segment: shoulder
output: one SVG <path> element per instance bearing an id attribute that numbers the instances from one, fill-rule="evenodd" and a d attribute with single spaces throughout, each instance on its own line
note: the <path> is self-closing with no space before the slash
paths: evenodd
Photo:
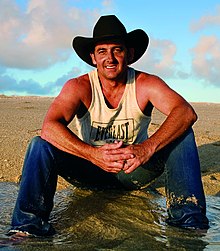
<path id="1" fill-rule="evenodd" d="M 150 86 L 154 87 L 156 83 L 156 85 L 161 85 L 159 84 L 164 85 L 164 84 L 166 85 L 165 83 L 159 76 L 144 72 L 138 71 L 136 69 L 135 73 L 136 79 L 136 83 L 139 85 L 150 87 Z"/>
<path id="2" fill-rule="evenodd" d="M 69 79 L 63 86 L 60 92 L 56 98 L 55 97 L 54 103 L 59 104 L 57 103 L 63 104 L 63 105 L 67 103 L 71 104 L 73 102 L 80 102 L 83 98 L 83 97 L 89 88 L 88 89 L 89 83 L 89 79 L 87 74 L 80 76 L 75 78 Z"/>
<path id="3" fill-rule="evenodd" d="M 136 85 L 137 91 L 144 93 L 147 97 L 151 98 L 149 97 L 153 95 L 159 96 L 158 95 L 159 92 L 161 95 L 165 95 L 168 93 L 172 93 L 174 96 L 174 92 L 177 95 L 168 85 L 163 79 L 156 75 L 151 74 L 143 72 L 137 71 L 136 72 Z"/>
<path id="4" fill-rule="evenodd" d="M 89 85 L 89 78 L 88 74 L 83 74 L 85 75 L 82 75 L 78 77 L 70 79 L 65 83 L 63 88 L 70 89 L 80 89 L 87 88 Z"/>
<path id="5" fill-rule="evenodd" d="M 180 105 L 187 105 L 187 103 L 184 98 L 172 89 L 159 77 L 155 75 L 150 74 L 136 71 L 136 86 L 137 98 L 140 104 L 147 104 L 146 101 L 152 103 L 152 105 L 165 114 L 169 114 L 172 108 L 177 106 Z"/>
<path id="6" fill-rule="evenodd" d="M 67 96 L 71 98 L 71 96 L 75 96 L 82 97 L 89 92 L 90 92 L 90 84 L 88 74 L 86 74 L 75 78 L 69 79 L 64 85 L 58 97 Z"/>
<path id="7" fill-rule="evenodd" d="M 141 97 L 139 96 L 143 97 L 143 96 L 149 100 L 151 95 L 156 92 L 157 93 L 158 91 L 163 92 L 165 88 L 166 89 L 169 88 L 168 86 L 159 76 L 151 74 L 144 72 L 139 71 L 135 71 L 136 90 L 138 96 Z"/>

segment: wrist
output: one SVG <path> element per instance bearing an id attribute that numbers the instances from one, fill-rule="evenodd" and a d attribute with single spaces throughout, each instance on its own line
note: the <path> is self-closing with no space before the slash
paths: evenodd
<path id="1" fill-rule="evenodd" d="M 142 143 L 142 145 L 145 150 L 146 151 L 152 155 L 157 151 L 159 144 L 154 139 L 150 138 L 147 139 L 147 140 Z"/>

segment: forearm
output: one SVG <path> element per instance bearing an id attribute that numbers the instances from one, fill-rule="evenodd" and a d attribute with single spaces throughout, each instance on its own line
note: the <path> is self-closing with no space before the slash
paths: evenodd
<path id="1" fill-rule="evenodd" d="M 125 159 L 131 158 L 131 154 L 124 155 L 116 154 L 111 154 L 111 150 L 114 149 L 121 148 L 122 142 L 111 144 L 106 144 L 101 147 L 97 147 L 91 146 L 81 140 L 68 128 L 64 125 L 58 122 L 54 122 L 52 123 L 48 123 L 44 124 L 42 131 L 41 137 L 46 140 L 59 149 L 66 152 L 82 158 L 86 159 L 91 162 L 95 165 L 108 172 L 117 173 L 123 168 L 123 164 Z"/>
<path id="2" fill-rule="evenodd" d="M 154 152 L 158 151 L 179 137 L 188 129 L 192 126 L 197 119 L 197 116 L 193 109 L 189 106 L 185 106 L 187 107 L 177 107 L 171 111 L 169 115 L 160 127 L 148 140 L 147 144 L 149 147 L 149 143 L 152 147 Z"/>
<path id="3" fill-rule="evenodd" d="M 61 150 L 76 156 L 89 160 L 91 154 L 93 150 L 93 147 L 79 139 L 68 127 L 59 122 L 54 121 L 52 122 L 48 122 L 44 124 L 42 129 L 41 136 L 42 138 Z"/>

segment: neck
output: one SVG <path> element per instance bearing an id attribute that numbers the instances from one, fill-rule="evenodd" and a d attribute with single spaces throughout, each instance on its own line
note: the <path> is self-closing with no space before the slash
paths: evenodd
<path id="1" fill-rule="evenodd" d="M 125 72 L 119 77 L 119 76 L 115 79 L 108 79 L 102 76 L 103 75 L 98 75 L 100 83 L 102 87 L 102 89 L 106 90 L 110 90 L 114 91 L 123 86 L 125 86 L 125 85 L 127 81 L 127 71 Z"/>
<path id="2" fill-rule="evenodd" d="M 105 80 L 102 83 L 101 78 L 99 79 L 103 95 L 106 103 L 109 108 L 114 108 L 118 107 L 119 104 L 125 90 L 126 85 L 126 81 L 127 79 L 123 81 Z"/>

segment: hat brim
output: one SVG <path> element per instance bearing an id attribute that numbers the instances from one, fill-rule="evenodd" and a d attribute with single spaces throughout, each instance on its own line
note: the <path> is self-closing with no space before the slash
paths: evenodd
<path id="1" fill-rule="evenodd" d="M 106 41 L 106 40 L 110 41 L 115 39 L 119 39 L 124 40 L 128 48 L 134 48 L 134 55 L 133 59 L 128 63 L 131 64 L 135 62 L 140 59 L 145 52 L 148 46 L 149 42 L 149 38 L 147 34 L 142 30 L 141 29 L 137 29 L 128 33 L 127 33 L 125 37 L 112 36 L 108 36 L 96 38 L 91 38 L 78 36 L 73 39 L 72 45 L 75 51 L 80 58 L 87 63 L 92 66 L 94 66 L 90 54 L 94 48 L 94 47 L 97 42 Z"/>

